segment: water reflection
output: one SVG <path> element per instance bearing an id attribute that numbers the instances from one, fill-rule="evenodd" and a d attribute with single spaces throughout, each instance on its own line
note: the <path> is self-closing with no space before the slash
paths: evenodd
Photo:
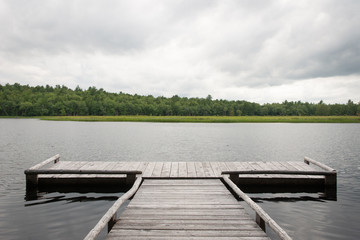
<path id="1" fill-rule="evenodd" d="M 42 201 L 38 201 L 29 203 L 25 203 L 25 207 L 33 206 L 38 205 L 46 204 L 50 203 L 57 202 L 65 201 L 67 204 L 77 202 L 81 202 L 100 201 L 115 201 L 120 197 L 116 196 L 110 196 L 90 197 L 84 196 L 72 197 L 68 197 L 65 195 L 59 195 L 61 196 L 49 197 L 43 197 L 37 198 Z"/>
<path id="2" fill-rule="evenodd" d="M 302 196 L 298 197 L 252 197 L 252 200 L 258 203 L 263 203 L 264 201 L 271 202 L 297 202 L 308 201 L 321 202 L 325 202 L 325 201 L 319 198 L 307 196 Z"/>
<path id="3" fill-rule="evenodd" d="M 96 193 L 100 194 L 105 193 L 122 193 L 127 192 L 130 188 L 130 186 L 110 186 L 106 185 L 102 186 L 78 185 L 68 185 L 70 186 L 62 185 L 45 185 L 38 188 L 34 188 L 26 189 L 26 191 L 24 199 L 27 201 L 31 201 L 40 199 L 44 198 L 44 194 L 55 193 L 85 193 L 83 194 L 90 193 Z"/>

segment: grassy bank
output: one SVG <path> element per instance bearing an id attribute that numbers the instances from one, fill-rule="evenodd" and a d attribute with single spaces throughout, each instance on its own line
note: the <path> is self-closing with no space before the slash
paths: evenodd
<path id="1" fill-rule="evenodd" d="M 275 123 L 273 122 L 296 123 L 360 123 L 360 116 L 236 116 L 232 117 L 228 116 L 46 116 L 44 117 L 36 117 L 42 120 L 61 121 L 108 121 L 115 122 L 119 121 L 132 122 L 189 122 L 212 123 L 230 123 L 253 122 L 268 122 Z"/>

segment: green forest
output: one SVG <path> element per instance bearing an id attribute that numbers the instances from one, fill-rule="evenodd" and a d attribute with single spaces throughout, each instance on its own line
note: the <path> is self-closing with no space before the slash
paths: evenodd
<path id="1" fill-rule="evenodd" d="M 64 86 L 57 85 L 54 87 L 48 85 L 34 87 L 26 85 L 14 84 L 0 85 L 0 116 L 88 116 L 86 115 L 99 116 L 136 115 L 159 116 L 352 116 L 360 114 L 360 103 L 354 103 L 351 99 L 345 104 L 327 104 L 322 101 L 318 103 L 313 103 L 297 101 L 285 101 L 281 103 L 276 103 L 260 104 L 243 100 L 234 101 L 213 99 L 210 94 L 205 98 L 194 98 L 180 97 L 176 95 L 170 98 L 162 97 L 146 96 L 126 94 L 121 92 L 115 93 L 106 92 L 103 88 L 89 87 L 86 91 L 77 86 L 74 90 Z"/>

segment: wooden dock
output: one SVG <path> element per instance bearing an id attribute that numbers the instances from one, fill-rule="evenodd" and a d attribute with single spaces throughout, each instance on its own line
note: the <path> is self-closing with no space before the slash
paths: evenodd
<path id="1" fill-rule="evenodd" d="M 59 161 L 60 156 L 56 155 L 26 170 L 25 169 L 27 195 L 32 196 L 37 194 L 39 187 L 49 185 L 66 185 L 98 185 L 102 186 L 113 185 L 132 186 L 130 190 L 118 199 L 93 229 L 89 233 L 86 239 L 94 239 L 107 224 L 109 231 L 108 239 L 224 239 L 268 239 L 265 230 L 267 225 L 282 239 L 291 239 L 282 228 L 240 189 L 246 186 L 255 186 L 258 191 L 265 186 L 268 191 L 270 186 L 290 186 L 294 192 L 294 186 L 318 187 L 322 189 L 325 194 L 336 198 L 336 183 L 337 175 L 336 170 L 309 158 L 305 158 L 303 162 L 105 162 Z M 243 200 L 255 211 L 256 219 L 252 220 L 234 196 Z M 132 197 L 134 197 L 123 213 L 117 219 L 116 214 L 121 205 Z"/>

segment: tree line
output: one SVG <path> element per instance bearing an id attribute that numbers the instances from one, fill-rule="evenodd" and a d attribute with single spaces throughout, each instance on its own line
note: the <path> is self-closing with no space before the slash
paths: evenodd
<path id="1" fill-rule="evenodd" d="M 163 97 L 133 95 L 120 92 L 116 93 L 105 92 L 102 88 L 90 87 L 86 90 L 77 87 L 73 90 L 63 85 L 57 85 L 54 87 L 48 85 L 34 87 L 26 85 L 15 84 L 0 85 L 0 116 L 46 116 L 107 115 L 126 115 L 181 116 L 256 116 L 300 116 L 355 115 L 360 114 L 360 103 L 357 104 L 350 100 L 345 104 L 327 104 L 322 101 L 318 103 L 313 103 L 297 101 L 285 101 L 282 103 L 274 103 L 260 104 L 241 100 L 235 101 L 212 99 L 211 94 L 204 98 L 195 98 L 179 97 L 177 94 L 170 98 Z"/>

